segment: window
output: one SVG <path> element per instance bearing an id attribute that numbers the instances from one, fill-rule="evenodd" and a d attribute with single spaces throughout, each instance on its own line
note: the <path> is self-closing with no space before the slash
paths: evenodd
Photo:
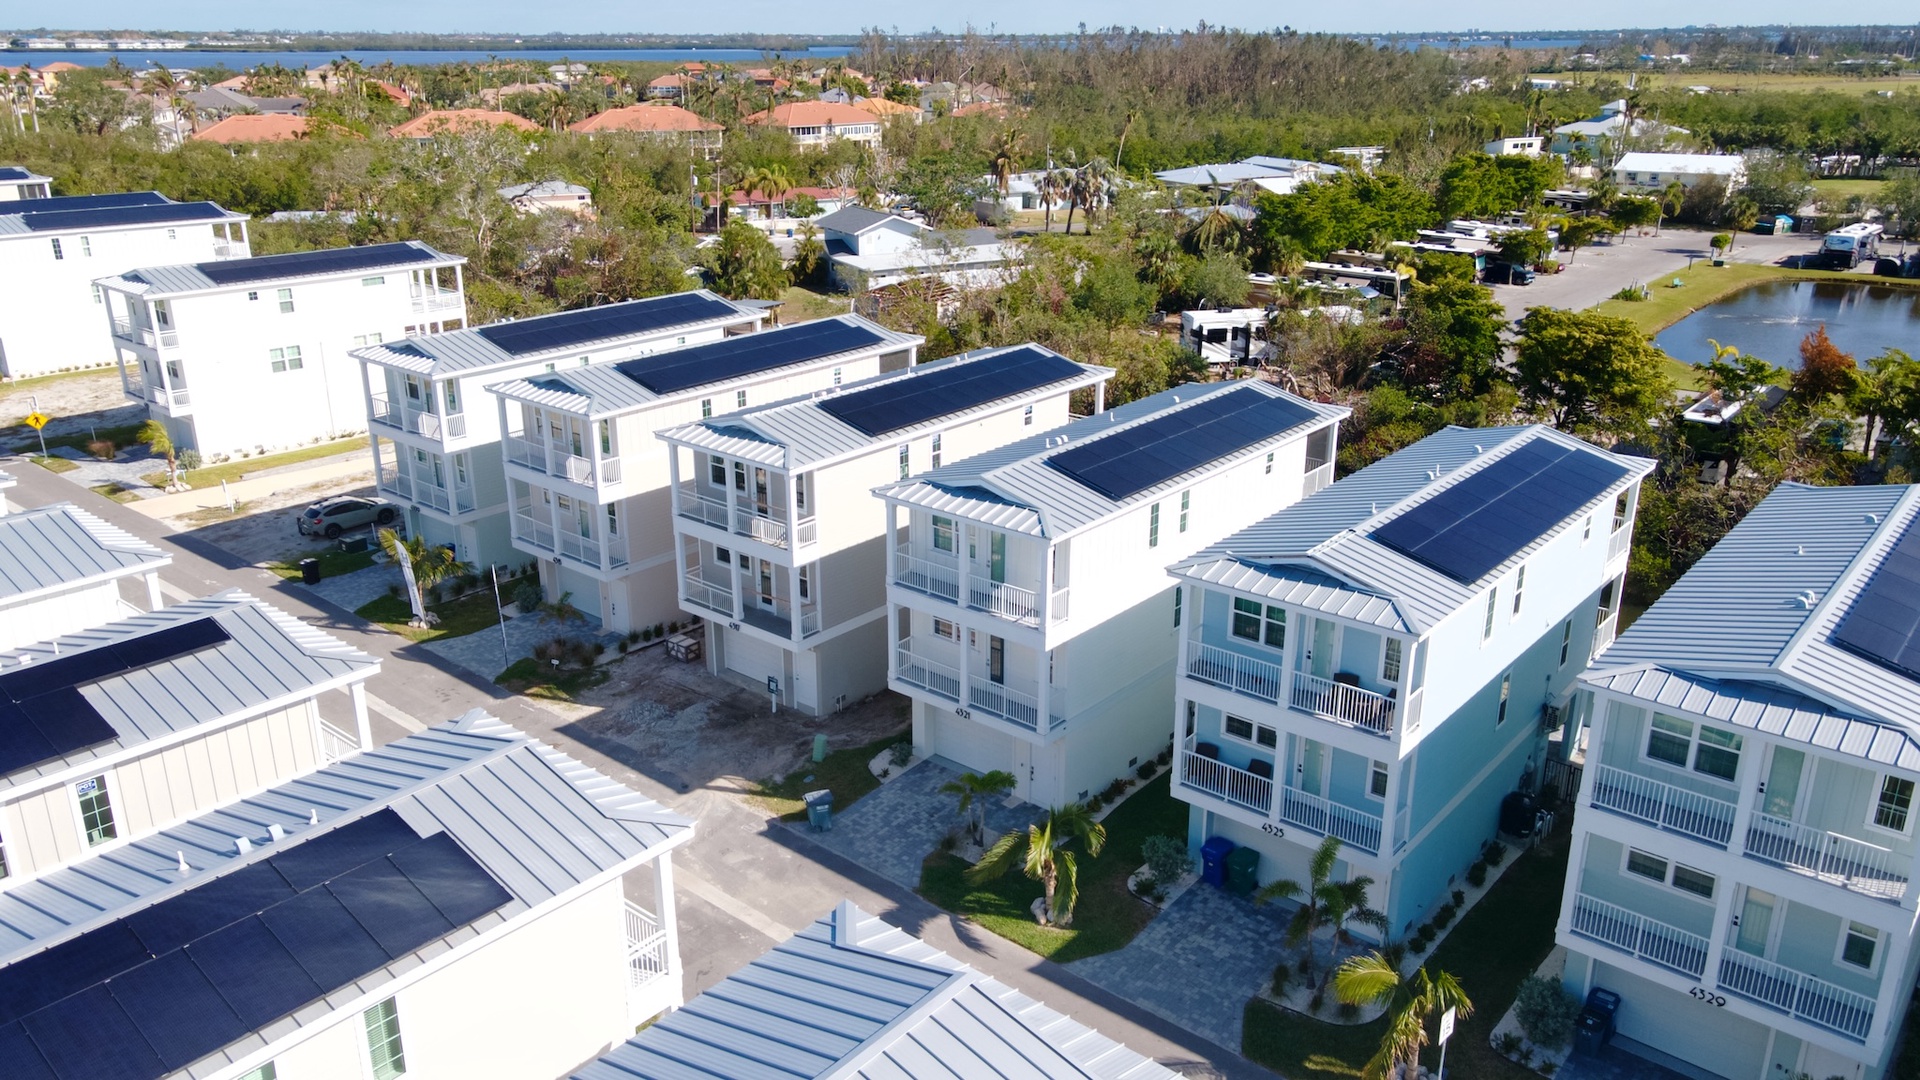
<path id="1" fill-rule="evenodd" d="M 1160 517 L 1160 506 L 1157 502 L 1150 505 L 1149 538 L 1149 547 L 1153 548 L 1158 546 Z"/>
<path id="2" fill-rule="evenodd" d="M 901 444 L 898 448 L 898 477 L 903 480 L 908 478 L 910 471 L 910 449 L 908 444 Z"/>
<path id="3" fill-rule="evenodd" d="M 353 347 L 363 347 L 371 345 L 378 345 L 383 343 L 383 335 L 379 333 L 371 333 L 363 335 L 356 335 L 353 339 Z"/>
<path id="4" fill-rule="evenodd" d="M 1173 599 L 1173 625 L 1176 629 L 1181 625 L 1184 588 L 1176 586 Z"/>
<path id="5" fill-rule="evenodd" d="M 956 548 L 956 526 L 953 519 L 934 515 L 932 519 L 933 546 L 936 551 L 954 552 Z"/>
<path id="6" fill-rule="evenodd" d="M 1526 568 L 1523 564 L 1517 571 L 1512 604 L 1512 616 L 1517 618 L 1521 611 L 1526 572 Z"/>
<path id="7" fill-rule="evenodd" d="M 842 385 L 842 368 L 836 367 L 832 369 L 832 386 L 838 386 Z"/>
<path id="8" fill-rule="evenodd" d="M 1844 963 L 1870 971 L 1875 969 L 1879 931 L 1875 928 L 1849 921 L 1843 931 L 1837 959 Z"/>
<path id="9" fill-rule="evenodd" d="M 1559 657 L 1559 666 L 1565 667 L 1569 656 L 1573 622 L 1569 618 L 1563 624 L 1562 639 Z"/>
<path id="10" fill-rule="evenodd" d="M 53 257 L 56 261 L 63 261 L 64 255 L 61 240 L 58 238 L 51 238 L 51 246 Z"/>
<path id="11" fill-rule="evenodd" d="M 1180 511 L 1178 531 L 1184 533 L 1188 529 L 1190 502 L 1190 491 L 1182 491 L 1180 499 Z"/>
<path id="12" fill-rule="evenodd" d="M 938 434 L 933 434 L 931 444 L 930 468 L 939 468 L 942 460 L 942 436 Z"/>
<path id="13" fill-rule="evenodd" d="M 1497 713 L 1496 726 L 1503 724 L 1507 717 L 1510 695 L 1512 674 L 1509 672 L 1502 677 L 1500 686 Z"/>
<path id="14" fill-rule="evenodd" d="M 82 256 L 88 257 L 92 257 L 90 238 L 86 236 L 79 237 Z"/>
<path id="15" fill-rule="evenodd" d="M 1265 455 L 1264 473 L 1269 475 L 1272 473 L 1275 457 L 1275 453 L 1270 451 Z"/>
<path id="16" fill-rule="evenodd" d="M 91 286 L 93 302 L 99 304 L 103 303 L 103 292 L 99 285 L 95 284 Z"/>
<path id="17" fill-rule="evenodd" d="M 811 599 L 811 568 L 802 566 L 797 573 L 799 596 L 803 602 Z"/>
<path id="18" fill-rule="evenodd" d="M 1666 882 L 1669 865 L 1665 860 L 1634 849 L 1629 849 L 1625 868 L 1627 872 L 1641 876 L 1662 884 Z"/>
<path id="19" fill-rule="evenodd" d="M 747 392 L 744 388 L 736 392 L 736 409 L 743 409 L 747 407 Z"/>
<path id="20" fill-rule="evenodd" d="M 117 832 L 105 778 L 101 775 L 78 783 L 75 788 L 83 829 L 89 846 L 97 845 L 116 838 Z"/>
<path id="21" fill-rule="evenodd" d="M 712 486 L 725 489 L 726 484 L 726 465 L 724 459 L 717 457 L 709 457 L 709 480 Z"/>
<path id="22" fill-rule="evenodd" d="M 248 301 L 257 301 L 259 297 L 259 293 L 256 291 L 248 291 L 246 295 Z"/>
<path id="23" fill-rule="evenodd" d="M 1497 606 L 1497 588 L 1489 592 L 1484 619 L 1482 640 L 1483 644 L 1490 639 L 1494 628 L 1495 614 Z"/>
<path id="24" fill-rule="evenodd" d="M 746 472 L 744 463 L 736 461 L 733 466 L 734 472 L 734 488 L 738 491 L 744 492 L 746 489 Z"/>
<path id="25" fill-rule="evenodd" d="M 715 562 L 724 566 L 730 566 L 732 561 L 732 554 L 729 549 L 722 547 L 715 547 Z"/>
<path id="26" fill-rule="evenodd" d="M 177 239 L 177 231 L 172 228 L 166 229 L 166 237 L 169 241 L 173 241 Z"/>
<path id="27" fill-rule="evenodd" d="M 1905 833 L 1909 822 L 1915 787 L 1914 781 L 1889 775 L 1884 778 L 1873 815 L 1873 824 L 1879 828 Z"/>
<path id="28" fill-rule="evenodd" d="M 301 369 L 303 365 L 300 348 L 296 346 L 269 349 L 270 367 L 273 372 L 278 373 Z"/>
<path id="29" fill-rule="evenodd" d="M 1389 683 L 1398 683 L 1401 678 L 1403 666 L 1403 642 L 1397 638 L 1386 638 L 1383 648 L 1382 680 Z"/>
<path id="30" fill-rule="evenodd" d="M 1030 426 L 1033 424 L 1034 410 L 1032 405 L 1027 405 L 1023 411 L 1023 426 Z"/>
<path id="31" fill-rule="evenodd" d="M 1715 883 L 1714 876 L 1676 863 L 1673 868 L 1671 882 L 1674 888 L 1694 894 L 1709 900 L 1713 898 Z"/>
<path id="32" fill-rule="evenodd" d="M 1585 519 L 1582 538 L 1582 543 L 1583 547 L 1591 538 L 1593 518 L 1590 516 Z"/>
<path id="33" fill-rule="evenodd" d="M 936 636 L 950 640 L 958 641 L 957 625 L 951 621 L 935 617 L 933 621 L 933 631 Z"/>
<path id="34" fill-rule="evenodd" d="M 1277 748 L 1278 738 L 1276 729 L 1241 718 L 1229 715 L 1224 718 L 1223 729 L 1228 736 L 1264 747 Z"/>
<path id="35" fill-rule="evenodd" d="M 618 536 L 617 503 L 609 503 L 606 507 L 606 521 L 607 536 L 612 537 Z"/>
<path id="36" fill-rule="evenodd" d="M 1384 800 L 1387 794 L 1389 778 L 1387 766 L 1384 762 L 1374 761 L 1371 768 L 1369 786 L 1371 797 Z"/>
<path id="37" fill-rule="evenodd" d="M 1695 732 L 1695 724 L 1660 714 L 1653 714 L 1645 755 L 1648 759 L 1679 768 L 1691 767 L 1693 771 L 1728 782 L 1735 778 L 1743 739 L 1737 734 L 1702 725 Z"/>
<path id="38" fill-rule="evenodd" d="M 702 399 L 701 404 L 701 418 L 709 418 L 713 415 L 712 410 L 712 403 L 711 399 Z"/>
<path id="39" fill-rule="evenodd" d="M 281 288 L 276 291 L 280 313 L 292 313 L 294 309 L 294 303 L 291 288 Z"/>
<path id="40" fill-rule="evenodd" d="M 277 1071 L 274 1063 L 269 1062 L 242 1076 L 238 1080 L 277 1080 Z"/>
<path id="41" fill-rule="evenodd" d="M 384 285 L 384 276 L 372 276 L 361 279 L 361 283 L 363 287 L 374 287 Z"/>
<path id="42" fill-rule="evenodd" d="M 1231 631 L 1233 636 L 1265 644 L 1275 648 L 1284 648 L 1286 621 L 1284 609 L 1268 605 L 1263 606 L 1259 601 L 1242 598 L 1234 598 L 1231 622 Z"/>
<path id="43" fill-rule="evenodd" d="M 364 1012 L 369 1056 L 375 1080 L 392 1080 L 405 1074 L 406 1068 L 395 999 L 389 998 Z"/>

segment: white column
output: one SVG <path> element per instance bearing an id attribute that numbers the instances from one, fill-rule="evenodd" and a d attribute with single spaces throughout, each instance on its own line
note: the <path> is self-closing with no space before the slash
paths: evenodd
<path id="1" fill-rule="evenodd" d="M 1397 798 L 1402 782 L 1402 774 L 1406 766 L 1404 761 L 1388 760 L 1388 786 L 1384 796 L 1383 811 L 1383 836 L 1380 857 L 1383 862 L 1391 861 L 1397 850 L 1397 838 L 1398 819 Z M 1368 765 L 1370 783 L 1371 767 L 1370 761 Z"/>
<path id="2" fill-rule="evenodd" d="M 357 735 L 360 749 L 364 750 L 371 749 L 373 745 L 364 683 L 354 683 L 349 691 L 355 718 Z"/>
<path id="3" fill-rule="evenodd" d="M 662 854 L 654 863 L 656 888 L 657 916 L 665 937 L 664 942 L 668 972 L 666 977 L 672 988 L 671 999 L 668 1008 L 675 1009 L 684 1004 L 683 971 L 679 950 L 676 907 L 673 882 L 672 855 L 670 851 Z"/>
<path id="4" fill-rule="evenodd" d="M 160 589 L 159 576 L 156 570 L 145 575 L 145 579 L 148 593 L 149 611 L 158 611 L 164 605 Z"/>
<path id="5" fill-rule="evenodd" d="M 1715 912 L 1709 935 L 1704 967 L 1700 980 L 1704 983 L 1716 985 L 1721 956 L 1733 931 L 1735 895 L 1741 891 L 1741 885 L 1722 874 L 1717 881 L 1714 903 Z M 1776 918 L 1785 918 L 1784 910 L 1776 914 Z M 1889 982 L 1899 982 L 1895 979 Z"/>

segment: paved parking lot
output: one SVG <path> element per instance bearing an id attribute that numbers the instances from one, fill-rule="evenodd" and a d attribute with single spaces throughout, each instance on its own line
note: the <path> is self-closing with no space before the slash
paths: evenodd
<path id="1" fill-rule="evenodd" d="M 1506 310 L 1509 319 L 1521 318 L 1530 307 L 1549 307 L 1573 310 L 1591 307 L 1633 284 L 1652 284 L 1686 272 L 1690 258 L 1696 262 L 1711 258 L 1710 232 L 1668 228 L 1655 235 L 1625 235 L 1607 243 L 1581 249 L 1571 257 L 1557 253 L 1568 266 L 1561 274 L 1539 276 L 1528 286 L 1492 286 L 1493 294 Z M 1799 235 L 1771 236 L 1741 233 L 1729 258 L 1734 262 L 1773 263 L 1817 248 L 1818 237 Z"/>

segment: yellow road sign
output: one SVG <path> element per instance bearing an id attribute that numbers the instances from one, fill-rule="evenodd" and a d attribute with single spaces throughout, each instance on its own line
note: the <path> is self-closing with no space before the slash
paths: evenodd
<path id="1" fill-rule="evenodd" d="M 29 414 L 23 422 L 36 430 L 43 429 L 45 425 L 49 422 L 51 418 L 43 413 L 37 411 Z"/>

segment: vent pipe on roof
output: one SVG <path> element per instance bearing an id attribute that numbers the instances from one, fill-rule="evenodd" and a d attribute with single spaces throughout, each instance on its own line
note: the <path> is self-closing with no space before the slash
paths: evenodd
<path id="1" fill-rule="evenodd" d="M 1474 447 L 1476 455 L 1480 454 L 1484 452 L 1482 444 L 1476 443 Z"/>
<path id="2" fill-rule="evenodd" d="M 268 830 L 270 839 L 275 842 L 282 841 L 285 837 L 285 829 L 278 823 L 270 823 Z"/>
<path id="3" fill-rule="evenodd" d="M 252 849 L 251 841 L 245 837 L 235 837 L 235 845 L 237 854 L 243 856 L 249 853 Z"/>
<path id="4" fill-rule="evenodd" d="M 1881 522 L 1881 516 L 1877 513 L 1867 513 L 1866 518 L 1868 523 L 1876 525 Z"/>
<path id="5" fill-rule="evenodd" d="M 310 826 L 319 824 L 317 809 L 310 809 L 308 823 Z"/>
<path id="6" fill-rule="evenodd" d="M 185 877 L 191 875 L 192 869 L 186 860 L 183 851 L 177 851 L 177 871 L 180 876 Z"/>
<path id="7" fill-rule="evenodd" d="M 1804 545 L 1796 545 L 1796 555 L 1803 556 L 1807 553 Z"/>

